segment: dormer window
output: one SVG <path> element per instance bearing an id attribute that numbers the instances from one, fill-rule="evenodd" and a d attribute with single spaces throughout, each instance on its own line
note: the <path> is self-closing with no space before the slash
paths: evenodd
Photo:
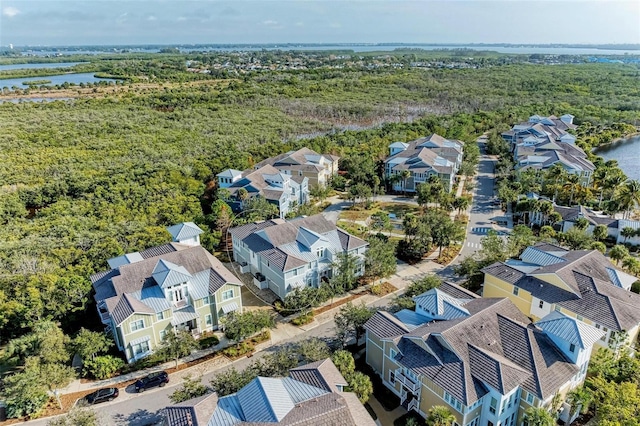
<path id="1" fill-rule="evenodd" d="M 174 303 L 178 303 L 186 299 L 188 292 L 187 288 L 186 283 L 184 283 L 177 286 L 172 286 L 167 289 L 167 295 L 168 299 Z"/>
<path id="2" fill-rule="evenodd" d="M 573 353 L 575 352 L 575 344 L 571 343 L 573 344 L 570 344 L 569 349 L 570 352 Z"/>
<path id="3" fill-rule="evenodd" d="M 324 247 L 321 247 L 316 250 L 316 254 L 318 258 L 322 258 L 324 255 Z"/>

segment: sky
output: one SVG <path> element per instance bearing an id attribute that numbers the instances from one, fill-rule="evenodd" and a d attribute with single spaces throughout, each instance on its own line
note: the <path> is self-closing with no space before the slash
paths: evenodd
<path id="1" fill-rule="evenodd" d="M 517 43 L 539 44 L 554 43 L 575 44 L 640 43 L 640 0 L 623 1 L 609 0 L 565 0 L 543 1 L 505 0 L 500 1 L 478 0 L 411 1 L 395 0 L 264 0 L 257 1 L 178 0 L 0 0 L 0 45 L 92 45 L 274 43 L 375 43 L 388 42 L 411 43 Z"/>

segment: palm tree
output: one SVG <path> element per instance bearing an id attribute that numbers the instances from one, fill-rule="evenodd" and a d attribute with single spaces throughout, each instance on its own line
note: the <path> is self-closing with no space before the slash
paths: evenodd
<path id="1" fill-rule="evenodd" d="M 549 214 L 551 214 L 554 210 L 553 205 L 551 202 L 547 201 L 542 201 L 544 202 L 541 202 L 539 210 L 543 215 L 542 225 L 546 224 Z"/>
<path id="2" fill-rule="evenodd" d="M 576 174 L 570 174 L 567 178 L 566 182 L 563 186 L 563 188 L 569 190 L 570 192 L 569 206 L 573 205 L 573 201 L 576 191 L 580 191 L 580 176 Z"/>
<path id="3" fill-rule="evenodd" d="M 555 418 L 543 407 L 530 407 L 525 411 L 523 421 L 528 426 L 554 426 L 556 422 Z"/>
<path id="4" fill-rule="evenodd" d="M 636 230 L 630 227 L 625 227 L 620 231 L 620 235 L 624 237 L 623 243 L 624 243 L 628 240 L 627 239 L 636 235 Z"/>
<path id="5" fill-rule="evenodd" d="M 567 176 L 567 172 L 565 168 L 559 163 L 554 163 L 547 171 L 545 177 L 546 178 L 553 181 L 554 192 L 553 201 L 555 203 L 558 195 L 558 191 L 560 187 L 560 183 L 566 180 Z"/>
<path id="6" fill-rule="evenodd" d="M 392 191 L 393 190 L 395 185 L 399 183 L 402 179 L 402 177 L 398 174 L 397 173 L 390 176 L 389 177 L 389 182 L 391 186 Z"/>
<path id="7" fill-rule="evenodd" d="M 609 251 L 609 257 L 614 260 L 616 261 L 616 265 L 618 265 L 620 261 L 629 255 L 629 251 L 628 250 L 624 245 L 619 244 L 615 246 Z"/>
<path id="8" fill-rule="evenodd" d="M 406 195 L 406 184 L 407 180 L 411 177 L 411 173 L 410 171 L 405 169 L 401 172 L 401 176 L 403 183 L 403 190 L 405 197 Z"/>
<path id="9" fill-rule="evenodd" d="M 464 196 L 462 197 L 457 197 L 453 202 L 453 207 L 458 210 L 458 215 L 459 215 L 470 206 L 470 201 L 469 197 Z"/>
<path id="10" fill-rule="evenodd" d="M 437 405 L 429 409 L 429 414 L 426 420 L 426 424 L 429 426 L 451 426 L 455 421 L 456 423 L 456 418 L 446 406 Z"/>
<path id="11" fill-rule="evenodd" d="M 640 205 L 640 181 L 636 180 L 629 180 L 620 188 L 616 198 L 620 203 L 621 207 L 625 210 L 624 218 L 629 218 L 632 210 L 637 206 Z"/>
<path id="12" fill-rule="evenodd" d="M 640 259 L 630 256 L 628 256 L 623 259 L 622 263 L 622 267 L 630 273 L 636 276 L 640 276 Z"/>

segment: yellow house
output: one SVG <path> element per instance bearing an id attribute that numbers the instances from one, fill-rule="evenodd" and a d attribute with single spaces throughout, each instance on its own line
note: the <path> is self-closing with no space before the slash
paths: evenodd
<path id="1" fill-rule="evenodd" d="M 202 230 L 192 223 L 188 222 L 168 228 L 173 237 L 173 242 L 140 252 L 132 253 L 108 260 L 111 269 L 91 276 L 99 315 L 108 332 L 113 334 L 117 347 L 124 352 L 128 362 L 132 362 L 151 354 L 161 343 L 167 333 L 183 330 L 190 331 L 196 338 L 206 331 L 217 330 L 221 317 L 233 311 L 242 311 L 240 280 L 224 267 L 221 262 L 199 245 L 199 236 Z"/>
<path id="2" fill-rule="evenodd" d="M 549 407 L 554 395 L 566 393 L 583 382 L 593 344 L 603 332 L 557 312 L 534 324 L 507 298 L 475 298 L 466 294 L 458 287 L 446 282 L 444 288 L 433 289 L 415 298 L 417 306 L 416 311 L 392 314 L 384 311 L 377 312 L 366 324 L 366 361 L 380 376 L 384 384 L 398 396 L 403 407 L 417 412 L 426 417 L 430 408 L 436 405 L 446 406 L 456 419 L 456 424 L 465 426 L 492 425 L 513 426 L 521 424 L 524 412 L 529 407 Z M 421 316 L 425 322 L 419 325 L 415 320 Z M 568 417 L 570 410 L 562 413 Z M 434 316 L 425 315 L 429 310 Z"/>
<path id="3" fill-rule="evenodd" d="M 640 323 L 640 295 L 628 290 L 636 278 L 619 269 L 597 250 L 585 250 L 571 251 L 555 245 L 546 243 L 526 248 L 520 259 L 496 263 L 483 269 L 484 274 L 483 297 L 507 297 L 527 316 L 535 321 L 554 311 L 560 312 L 602 330 L 604 334 L 596 344 L 597 348 L 622 344 L 620 337 L 625 336 L 627 345 L 637 341 Z"/>

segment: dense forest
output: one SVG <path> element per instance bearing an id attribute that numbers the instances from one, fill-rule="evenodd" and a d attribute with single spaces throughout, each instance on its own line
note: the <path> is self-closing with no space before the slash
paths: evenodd
<path id="1" fill-rule="evenodd" d="M 116 57 L 97 66 L 81 66 L 127 79 L 113 94 L 44 103 L 0 103 L 0 122 L 4 123 L 0 144 L 0 339 L 4 341 L 28 332 L 36 322 L 47 319 L 59 320 L 68 333 L 76 331 L 79 319 L 93 318 L 95 312 L 89 305 L 90 274 L 107 268 L 107 258 L 166 242 L 170 237 L 163 227 L 191 219 L 208 230 L 202 240 L 211 250 L 216 245 L 215 216 L 205 195 L 215 174 L 229 167 L 243 169 L 264 158 L 302 146 L 373 164 L 386 156 L 388 143 L 398 140 L 406 141 L 435 132 L 447 137 L 470 141 L 486 130 L 504 128 L 533 114 L 574 114 L 578 124 L 602 128 L 622 121 L 637 126 L 640 115 L 640 69 L 634 65 L 611 64 L 541 65 L 517 64 L 465 69 L 318 69 L 269 72 L 250 72 L 230 77 L 187 72 L 183 57 L 165 62 L 159 59 Z"/>

